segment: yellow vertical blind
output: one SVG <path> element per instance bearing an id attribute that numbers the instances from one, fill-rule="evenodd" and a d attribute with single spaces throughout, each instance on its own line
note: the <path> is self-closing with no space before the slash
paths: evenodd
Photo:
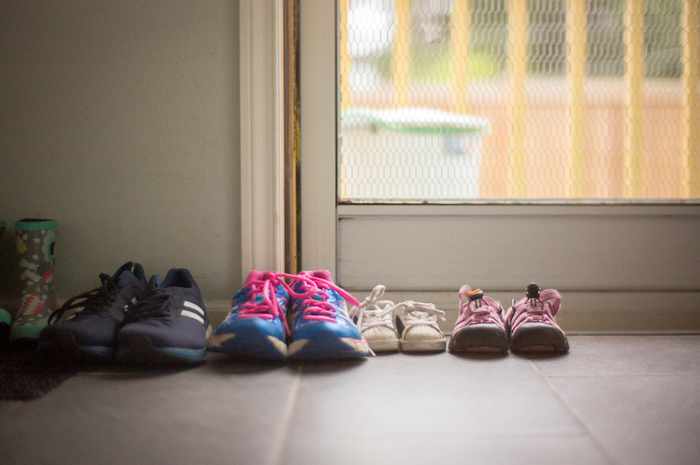
<path id="1" fill-rule="evenodd" d="M 342 109 L 352 106 L 352 95 L 349 81 L 350 77 L 351 61 L 349 53 L 349 29 L 348 25 L 349 3 L 350 0 L 339 0 L 339 10 L 340 24 L 339 39 L 340 69 L 340 75 L 339 77 L 341 89 L 341 105 Z"/>
<path id="2" fill-rule="evenodd" d="M 685 0 L 683 16 L 683 43 L 685 44 L 683 58 L 683 87 L 684 91 L 683 114 L 683 157 L 685 168 L 684 190 L 683 195 L 693 198 L 700 198 L 700 98 L 697 93 L 700 82 L 700 0 Z"/>
<path id="3" fill-rule="evenodd" d="M 392 77 L 394 89 L 394 100 L 395 106 L 406 106 L 409 100 L 408 95 L 411 53 L 410 48 L 411 12 L 411 4 L 410 0 L 394 0 L 395 15 L 394 40 L 392 59 Z"/>
<path id="4" fill-rule="evenodd" d="M 528 15 L 527 0 L 508 0 L 508 21 L 509 69 L 511 98 L 510 109 L 509 154 L 509 171 L 508 182 L 509 196 L 513 198 L 523 198 L 527 195 L 525 164 L 525 154 L 526 91 L 525 87 L 527 74 Z"/>
<path id="5" fill-rule="evenodd" d="M 454 0 L 454 5 L 450 21 L 451 56 L 452 86 L 452 108 L 455 112 L 462 113 L 466 113 L 468 109 L 468 64 L 469 34 L 471 19 L 471 0 Z"/>
<path id="6" fill-rule="evenodd" d="M 626 94 L 625 117 L 626 130 L 624 140 L 624 196 L 628 198 L 635 198 L 640 196 L 642 187 L 641 174 L 643 142 L 643 129 L 642 125 L 644 70 L 645 65 L 644 56 L 644 0 L 628 0 L 626 4 L 625 19 L 625 72 Z"/>
<path id="7" fill-rule="evenodd" d="M 586 73 L 587 49 L 587 0 L 567 0 L 567 38 L 569 54 L 568 58 L 570 65 L 568 69 L 568 75 L 570 98 L 569 108 L 570 120 L 570 170 L 571 174 L 570 193 L 572 197 L 581 198 L 586 196 L 585 169 L 585 90 L 584 86 Z"/>

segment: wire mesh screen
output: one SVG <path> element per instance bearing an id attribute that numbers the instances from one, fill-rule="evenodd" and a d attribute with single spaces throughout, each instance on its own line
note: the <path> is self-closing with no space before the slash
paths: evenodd
<path id="1" fill-rule="evenodd" d="M 426 202 L 488 200 L 680 201 L 700 198 L 698 122 L 698 0 L 338 0 L 339 109 L 339 196 L 341 202 Z"/>

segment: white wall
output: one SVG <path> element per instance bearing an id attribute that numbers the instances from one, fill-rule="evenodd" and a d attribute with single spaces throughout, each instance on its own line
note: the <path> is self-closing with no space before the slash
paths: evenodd
<path id="1" fill-rule="evenodd" d="M 0 217 L 9 222 L 24 216 L 56 217 L 60 224 L 57 248 L 57 283 L 60 295 L 67 296 L 95 286 L 98 272 L 109 272 L 128 259 L 142 261 L 148 273 L 165 273 L 170 266 L 187 266 L 193 271 L 209 300 L 226 299 L 240 283 L 240 262 L 238 44 L 238 6 L 235 0 L 0 0 Z"/>

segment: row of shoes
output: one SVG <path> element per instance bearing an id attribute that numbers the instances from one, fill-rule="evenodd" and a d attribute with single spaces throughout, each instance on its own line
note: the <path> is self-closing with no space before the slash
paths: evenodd
<path id="1" fill-rule="evenodd" d="M 127 262 L 110 275 L 100 274 L 100 286 L 73 297 L 51 314 L 48 324 L 39 336 L 39 348 L 52 356 L 95 362 L 114 360 L 131 363 L 196 363 L 204 360 L 208 351 L 223 353 L 232 357 L 279 361 L 364 358 L 376 352 L 403 350 L 407 352 L 444 351 L 448 343 L 439 325 L 446 314 L 432 304 L 410 301 L 397 303 L 382 299 L 386 287 L 379 285 L 362 303 L 334 283 L 329 272 L 324 270 L 304 271 L 297 274 L 251 271 L 241 289 L 234 296 L 229 314 L 212 333 L 206 306 L 199 287 L 187 268 L 170 269 L 162 281 L 156 274 L 148 280 L 142 264 Z M 568 350 L 566 336 L 554 319 L 560 307 L 561 298 L 556 290 L 542 290 L 532 283 L 523 298 L 515 300 L 507 312 L 495 299 L 465 285 L 459 292 L 460 314 L 449 341 L 450 352 L 504 352 L 509 349 L 564 352 Z"/>
<path id="2" fill-rule="evenodd" d="M 375 286 L 369 296 L 358 306 L 353 309 L 352 313 L 364 337 L 374 352 L 390 352 L 400 350 L 406 352 L 428 352 L 448 350 L 453 353 L 507 353 L 509 349 L 515 352 L 542 352 L 565 353 L 569 348 L 566 334 L 556 322 L 555 318 L 561 307 L 561 297 L 558 291 L 551 289 L 541 289 L 536 283 L 530 283 L 523 298 L 514 298 L 508 311 L 496 300 L 479 289 L 473 289 L 465 284 L 458 292 L 459 315 L 448 342 L 438 323 L 445 320 L 445 312 L 430 303 L 406 301 L 397 304 L 389 300 L 381 300 L 386 288 L 382 285 Z"/>

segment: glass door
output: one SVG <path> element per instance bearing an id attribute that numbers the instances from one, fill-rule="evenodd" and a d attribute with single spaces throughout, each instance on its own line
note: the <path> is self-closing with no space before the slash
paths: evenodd
<path id="1" fill-rule="evenodd" d="M 693 1 L 555 0 L 340 0 L 336 2 L 301 0 L 302 183 L 302 264 L 333 268 L 341 285 L 361 293 L 380 281 L 399 295 L 430 298 L 452 310 L 459 286 L 466 282 L 488 290 L 507 302 L 532 281 L 562 290 L 572 308 L 564 322 L 579 330 L 679 330 L 700 323 L 693 309 L 700 291 L 700 207 L 700 124 L 697 4 Z M 670 320 L 659 314 L 653 299 L 669 295 L 678 303 Z"/>

